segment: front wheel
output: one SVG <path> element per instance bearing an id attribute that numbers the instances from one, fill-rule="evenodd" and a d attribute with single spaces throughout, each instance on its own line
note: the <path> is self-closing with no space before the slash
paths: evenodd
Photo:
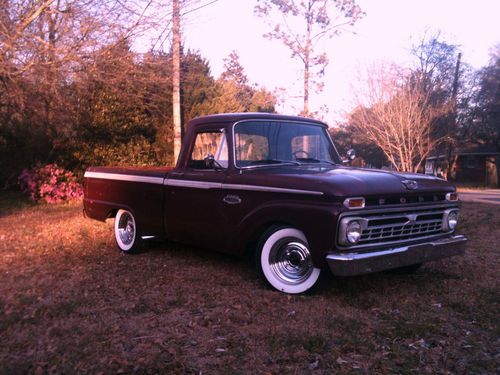
<path id="1" fill-rule="evenodd" d="M 124 209 L 120 209 L 117 213 L 115 218 L 114 229 L 115 238 L 118 248 L 122 251 L 126 253 L 133 253 L 138 251 L 142 249 L 143 245 L 143 241 L 140 237 L 137 232 L 137 228 L 135 219 L 132 213 Z"/>
<path id="2" fill-rule="evenodd" d="M 313 265 L 312 258 L 305 235 L 297 229 L 288 227 L 273 228 L 264 235 L 260 242 L 258 247 L 256 263 L 261 274 L 270 285 L 277 290 L 289 294 L 296 294 L 305 292 L 315 285 L 320 275 L 321 270 Z"/>

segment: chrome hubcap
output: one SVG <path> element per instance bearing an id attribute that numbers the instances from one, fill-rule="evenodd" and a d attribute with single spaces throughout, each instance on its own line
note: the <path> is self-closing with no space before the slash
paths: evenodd
<path id="1" fill-rule="evenodd" d="M 135 229 L 134 222 L 132 218 L 129 214 L 125 213 L 120 217 L 119 226 L 118 224 L 119 235 L 121 240 L 124 245 L 129 245 L 134 241 L 135 235 Z"/>
<path id="2" fill-rule="evenodd" d="M 312 262 L 309 250 L 308 250 L 307 246 L 299 242 L 285 240 L 275 244 L 271 250 L 269 256 L 270 267 L 275 276 L 284 282 L 291 285 L 300 284 L 310 276 L 314 268 Z"/>

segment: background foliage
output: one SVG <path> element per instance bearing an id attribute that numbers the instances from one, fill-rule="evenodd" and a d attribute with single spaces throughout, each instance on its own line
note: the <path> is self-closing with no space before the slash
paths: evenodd
<path id="1" fill-rule="evenodd" d="M 172 161 L 172 110 L 171 53 L 155 50 L 143 54 L 135 53 L 130 46 L 139 24 L 144 28 L 149 21 L 139 17 L 133 9 L 115 1 L 76 0 L 43 1 L 1 0 L 0 16 L 0 187 L 14 186 L 21 171 L 34 166 L 57 163 L 81 176 L 85 168 L 91 165 L 169 165 Z M 213 77 L 208 63 L 198 51 L 183 51 L 181 58 L 181 109 L 184 128 L 188 120 L 201 115 L 233 111 L 274 111 L 275 98 L 270 92 L 248 83 L 236 52 L 228 56 L 227 71 L 219 80 Z"/>
<path id="2" fill-rule="evenodd" d="M 0 0 L 0 188 L 15 186 L 22 169 L 55 163 L 80 177 L 88 165 L 169 165 L 173 160 L 171 53 L 154 45 L 149 52 L 140 54 L 130 49 L 134 39 L 143 30 L 162 27 L 152 14 L 141 12 L 150 6 L 165 7 L 166 3 L 142 1 L 122 2 L 113 0 Z M 452 167 L 454 153 L 461 148 L 473 145 L 488 145 L 500 152 L 500 46 L 493 47 L 490 64 L 476 71 L 459 60 L 459 46 L 448 44 L 437 34 L 413 47 L 415 65 L 392 70 L 391 79 L 401 88 L 412 90 L 418 87 L 426 101 L 419 109 L 429 121 L 422 124 L 430 138 L 419 152 L 405 161 L 396 156 L 392 162 L 394 168 L 407 164 L 415 170 L 427 153 L 438 152 L 448 155 L 448 169 Z M 181 66 L 181 110 L 184 129 L 189 119 L 205 114 L 247 111 L 275 111 L 276 97 L 270 92 L 249 82 L 239 61 L 238 53 L 234 50 L 225 61 L 225 70 L 219 78 L 212 75 L 208 62 L 199 51 L 182 51 Z M 388 157 L 379 141 L 359 129 L 359 113 L 373 114 L 375 108 L 381 116 L 391 109 L 395 96 L 376 103 L 361 102 L 332 133 L 342 153 L 353 145 L 368 166 L 389 166 Z M 355 14 L 347 13 L 348 27 L 354 27 L 355 19 L 362 17 L 362 11 L 355 7 Z M 374 129 L 374 134 L 385 131 L 384 126 L 397 126 L 391 121 L 378 121 L 380 129 Z M 374 74 L 356 86 L 367 87 Z M 378 82 L 383 88 L 392 83 L 386 80 Z M 402 92 L 391 87 L 386 92 Z M 295 3 L 280 1 L 274 3 L 289 4 Z M 441 149 L 431 150 L 436 144 Z"/>

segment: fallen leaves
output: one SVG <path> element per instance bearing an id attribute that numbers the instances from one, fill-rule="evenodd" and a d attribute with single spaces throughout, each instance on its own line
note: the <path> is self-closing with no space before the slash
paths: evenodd
<path id="1" fill-rule="evenodd" d="M 500 213 L 495 211 L 490 216 L 490 206 L 479 206 L 466 204 L 463 226 L 470 238 L 470 245 L 465 256 L 428 264 L 414 277 L 379 274 L 347 279 L 326 279 L 314 294 L 306 296 L 288 296 L 269 290 L 258 280 L 250 262 L 232 257 L 170 243 L 159 243 L 148 252 L 134 256 L 125 256 L 115 250 L 112 234 L 112 223 L 99 223 L 82 217 L 80 206 L 29 207 L 0 217 L 0 333 L 0 364 L 8 364 L 3 371 L 14 373 L 235 373 L 390 373 L 427 372 L 431 369 L 445 368 L 454 373 L 494 373 L 499 366 L 497 325 L 499 285 L 496 278 L 500 269 L 498 235 L 492 228 L 500 228 Z M 475 225 L 475 221 L 488 215 L 489 227 Z"/>

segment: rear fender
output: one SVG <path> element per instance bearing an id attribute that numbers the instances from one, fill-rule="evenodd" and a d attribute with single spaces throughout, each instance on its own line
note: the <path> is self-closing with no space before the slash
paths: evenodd
<path id="1" fill-rule="evenodd" d="M 133 209 L 127 205 L 121 204 L 114 202 L 100 201 L 88 199 L 84 199 L 84 211 L 86 216 L 90 218 L 98 220 L 103 222 L 110 218 L 114 218 L 119 209 L 123 209 L 128 211 L 132 213 L 135 217 L 136 215 Z"/>

